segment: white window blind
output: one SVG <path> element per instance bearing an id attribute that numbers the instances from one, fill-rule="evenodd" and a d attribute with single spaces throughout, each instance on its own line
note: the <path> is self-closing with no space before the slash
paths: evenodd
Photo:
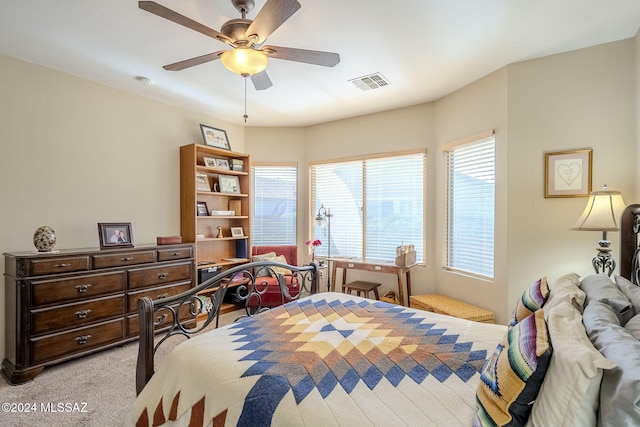
<path id="1" fill-rule="evenodd" d="M 417 153 L 378 156 L 370 158 L 312 165 L 310 170 L 312 211 L 315 215 L 322 204 L 331 211 L 331 256 L 363 257 L 388 260 L 395 260 L 395 248 L 403 243 L 415 245 L 417 262 L 424 262 L 424 191 L 426 155 L 424 151 Z M 327 256 L 328 227 L 313 224 L 314 238 L 324 242 L 316 250 L 316 255 Z"/>
<path id="2" fill-rule="evenodd" d="M 453 147 L 445 151 L 447 160 L 447 193 L 445 267 L 451 269 L 493 278 L 494 274 L 494 230 L 495 196 L 495 142 L 493 135 L 470 143 Z"/>
<path id="3" fill-rule="evenodd" d="M 252 166 L 253 194 L 252 239 L 252 245 L 297 245 L 296 227 L 297 175 L 297 167 L 292 165 L 280 166 L 256 166 Z"/>

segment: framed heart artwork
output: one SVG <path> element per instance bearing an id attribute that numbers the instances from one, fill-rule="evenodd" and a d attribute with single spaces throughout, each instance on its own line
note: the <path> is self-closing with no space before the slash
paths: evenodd
<path id="1" fill-rule="evenodd" d="M 550 152 L 545 153 L 545 198 L 574 197 L 587 197 L 591 191 L 592 187 L 592 149 L 581 149 L 568 151 Z"/>

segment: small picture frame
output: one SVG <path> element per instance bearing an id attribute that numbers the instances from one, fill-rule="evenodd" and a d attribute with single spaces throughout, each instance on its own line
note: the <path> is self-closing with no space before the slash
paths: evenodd
<path id="1" fill-rule="evenodd" d="M 111 223 L 98 223 L 98 227 L 100 246 L 101 249 L 130 247 L 133 247 L 133 236 L 131 222 L 123 223 L 109 222 Z"/>
<path id="2" fill-rule="evenodd" d="M 545 153 L 545 198 L 589 197 L 592 187 L 592 149 L 575 150 L 552 152 Z"/>
<path id="3" fill-rule="evenodd" d="M 220 175 L 218 176 L 219 190 L 223 193 L 227 193 L 240 194 L 239 178 L 236 176 Z"/>
<path id="4" fill-rule="evenodd" d="M 203 157 L 204 166 L 214 168 L 218 167 L 217 166 L 217 159 L 208 157 Z"/>
<path id="5" fill-rule="evenodd" d="M 196 179 L 195 177 L 196 185 L 196 190 L 199 191 L 206 191 L 210 192 L 211 191 L 211 187 L 209 183 L 208 174 L 196 173 Z"/>
<path id="6" fill-rule="evenodd" d="M 196 206 L 196 212 L 197 216 L 209 216 L 209 211 L 206 202 L 197 201 Z"/>
<path id="7" fill-rule="evenodd" d="M 242 227 L 232 227 L 230 228 L 231 232 L 231 236 L 234 237 L 242 237 L 244 236 Z"/>
<path id="8" fill-rule="evenodd" d="M 214 128 L 206 125 L 200 124 L 202 134 L 205 145 L 223 149 L 227 150 L 231 150 L 230 144 L 225 130 Z"/>
<path id="9" fill-rule="evenodd" d="M 216 168 L 220 169 L 224 169 L 229 170 L 229 164 L 228 160 L 224 159 L 215 159 L 216 163 Z"/>

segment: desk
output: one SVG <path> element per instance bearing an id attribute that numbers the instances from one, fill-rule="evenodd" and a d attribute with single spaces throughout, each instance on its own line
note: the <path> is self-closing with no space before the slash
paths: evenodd
<path id="1" fill-rule="evenodd" d="M 396 266 L 393 261 L 362 258 L 331 258 L 330 261 L 332 265 L 331 292 L 335 291 L 335 285 L 338 267 L 343 269 L 342 281 L 342 285 L 346 284 L 347 271 L 350 269 L 356 270 L 369 271 L 380 273 L 394 274 L 397 276 L 398 294 L 398 299 L 401 305 L 405 305 L 404 288 L 406 283 L 407 303 L 411 294 L 411 284 L 410 271 L 416 264 L 405 266 Z"/>

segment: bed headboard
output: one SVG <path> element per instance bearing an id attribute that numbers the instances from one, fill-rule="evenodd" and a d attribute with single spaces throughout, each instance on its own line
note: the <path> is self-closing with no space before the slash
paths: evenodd
<path id="1" fill-rule="evenodd" d="M 638 245 L 638 235 L 640 232 L 640 204 L 632 204 L 626 207 L 621 218 L 620 227 L 620 275 L 628 279 L 636 285 L 640 285 L 640 273 L 639 268 L 640 262 L 640 253 Z"/>

